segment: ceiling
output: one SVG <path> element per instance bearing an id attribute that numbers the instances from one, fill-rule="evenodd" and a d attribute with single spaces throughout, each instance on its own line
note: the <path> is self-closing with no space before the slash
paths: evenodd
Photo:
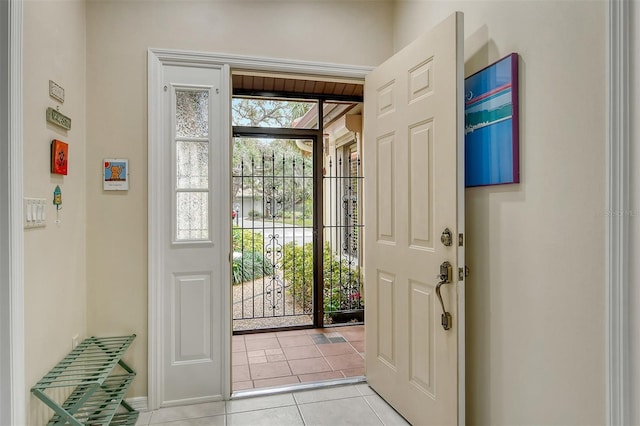
<path id="1" fill-rule="evenodd" d="M 360 82 L 338 81 L 328 81 L 325 79 L 304 79 L 275 76 L 263 76 L 255 75 L 233 74 L 232 78 L 233 90 L 234 94 L 269 93 L 275 94 L 280 93 L 305 95 L 305 97 L 310 97 L 315 96 L 327 99 L 335 98 L 335 100 L 340 100 L 351 97 L 360 98 L 363 96 L 363 86 Z"/>

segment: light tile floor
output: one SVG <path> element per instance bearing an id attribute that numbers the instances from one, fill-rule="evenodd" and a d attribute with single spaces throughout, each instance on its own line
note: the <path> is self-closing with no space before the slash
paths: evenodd
<path id="1" fill-rule="evenodd" d="M 270 426 L 325 425 L 329 426 L 352 425 L 374 426 L 387 425 L 407 425 L 409 424 L 365 383 L 353 385 L 348 385 L 249 398 L 235 399 L 230 401 L 199 404 L 188 406 L 165 408 L 140 414 L 137 425 L 232 426 L 240 425 L 255 426 Z"/>
<path id="2" fill-rule="evenodd" d="M 332 380 L 364 375 L 364 325 L 327 328 L 251 334 L 233 336 L 232 370 L 233 392 L 244 390 L 327 380 Z"/>

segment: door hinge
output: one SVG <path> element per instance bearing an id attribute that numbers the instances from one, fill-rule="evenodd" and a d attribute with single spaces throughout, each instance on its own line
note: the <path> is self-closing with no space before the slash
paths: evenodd
<path id="1" fill-rule="evenodd" d="M 458 276 L 459 281 L 463 281 L 465 276 L 463 268 L 458 268 L 459 278 Z"/>
<path id="2" fill-rule="evenodd" d="M 460 233 L 458 236 L 458 244 L 461 248 L 464 244 L 464 238 L 463 233 Z"/>

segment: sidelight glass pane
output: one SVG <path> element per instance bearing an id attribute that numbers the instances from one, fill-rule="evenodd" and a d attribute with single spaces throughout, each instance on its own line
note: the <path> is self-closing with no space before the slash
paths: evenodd
<path id="1" fill-rule="evenodd" d="M 176 131 L 177 137 L 207 137 L 209 133 L 209 90 L 176 90 Z"/>
<path id="2" fill-rule="evenodd" d="M 176 196 L 177 210 L 176 208 L 177 241 L 198 240 L 205 240 L 209 239 L 209 229 L 208 192 L 178 192 Z"/>
<path id="3" fill-rule="evenodd" d="M 208 173 L 209 147 L 208 142 L 186 142 L 178 141 L 176 145 L 177 189 L 204 189 L 208 188 Z"/>

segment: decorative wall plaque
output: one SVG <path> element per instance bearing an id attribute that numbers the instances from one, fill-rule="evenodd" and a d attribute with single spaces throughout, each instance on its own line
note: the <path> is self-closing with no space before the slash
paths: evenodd
<path id="1" fill-rule="evenodd" d="M 49 95 L 53 98 L 57 100 L 62 103 L 64 103 L 65 93 L 64 88 L 59 85 L 53 81 L 49 79 Z"/>
<path id="2" fill-rule="evenodd" d="M 72 129 L 71 128 L 71 118 L 64 115 L 58 111 L 50 107 L 46 110 L 46 117 L 47 121 L 68 130 Z"/>

